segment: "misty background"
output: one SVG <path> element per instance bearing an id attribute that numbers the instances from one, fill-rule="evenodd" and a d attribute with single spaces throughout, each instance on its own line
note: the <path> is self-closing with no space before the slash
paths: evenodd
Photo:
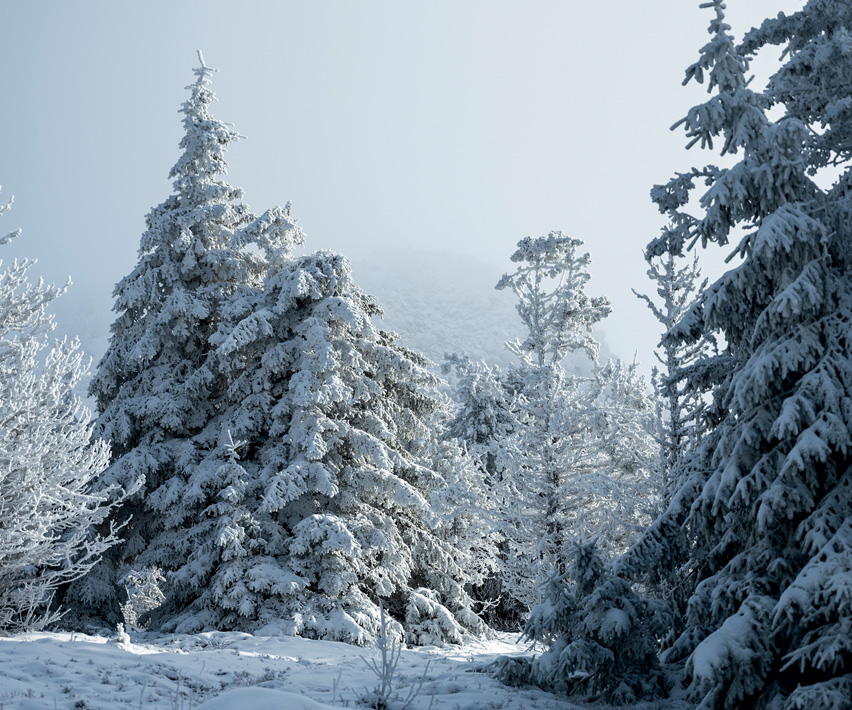
<path id="1" fill-rule="evenodd" d="M 245 190 L 245 201 L 258 213 L 289 200 L 308 239 L 306 248 L 339 250 L 353 261 L 355 280 L 385 308 L 385 327 L 399 331 L 407 344 L 434 358 L 454 349 L 506 365 L 511 359 L 501 343 L 522 333 L 511 293 L 493 291 L 519 239 L 559 229 L 584 241 L 592 259 L 591 295 L 608 295 L 614 312 L 602 325 L 603 355 L 638 361 L 648 374 L 661 327 L 630 289 L 651 292 L 642 248 L 665 224 L 647 196 L 652 185 L 711 157 L 683 150 L 685 139 L 668 128 L 704 97 L 702 86 L 681 87 L 682 75 L 708 37 L 709 12 L 683 0 L 615 1 L 605 3 L 472 1 L 393 2 L 388 0 L 301 2 L 150 1 L 143 3 L 44 0 L 26 3 L 0 2 L 0 55 L 4 109 L 0 117 L 0 201 L 15 196 L 15 207 L 0 222 L 2 234 L 21 227 L 23 236 L 0 249 L 0 259 L 36 258 L 32 276 L 62 284 L 70 274 L 74 285 L 55 307 L 59 334 L 78 335 L 97 362 L 107 344 L 113 285 L 134 267 L 145 214 L 172 193 L 167 173 L 177 159 L 182 131 L 180 109 L 201 48 L 207 64 L 220 70 L 211 86 L 220 100 L 213 112 L 248 138 L 230 149 L 228 182 Z M 800 9 L 802 0 L 729 0 L 728 19 L 737 38 L 767 15 Z M 701 256 L 706 276 L 718 273 L 724 250 Z M 766 77 L 778 54 L 757 61 L 754 71 Z"/>

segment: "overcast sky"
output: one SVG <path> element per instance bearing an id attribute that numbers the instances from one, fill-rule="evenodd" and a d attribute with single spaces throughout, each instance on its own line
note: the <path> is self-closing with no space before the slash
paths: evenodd
<path id="1" fill-rule="evenodd" d="M 629 289 L 650 290 L 641 250 L 665 223 L 648 198 L 650 186 L 711 157 L 685 151 L 682 135 L 668 128 L 704 96 L 699 89 L 681 88 L 682 73 L 706 41 L 710 12 L 687 0 L 613 0 L 587 3 L 489 0 L 254 2 L 151 0 L 133 3 L 83 0 L 24 2 L 0 1 L 0 66 L 3 72 L 3 110 L 0 116 L 0 199 L 15 196 L 15 208 L 2 219 L 0 232 L 23 228 L 22 238 L 0 250 L 4 262 L 23 255 L 39 259 L 36 273 L 59 283 L 70 274 L 76 283 L 60 311 L 63 332 L 80 332 L 91 351 L 105 345 L 113 284 L 133 268 L 145 214 L 172 191 L 166 175 L 177 158 L 182 129 L 178 112 L 201 47 L 207 64 L 219 69 L 212 86 L 219 99 L 213 112 L 248 138 L 230 149 L 228 181 L 245 189 L 246 201 L 258 212 L 290 200 L 312 248 L 331 248 L 363 262 L 377 250 L 397 247 L 477 257 L 494 265 L 496 284 L 518 239 L 560 229 L 585 241 L 593 259 L 591 293 L 610 296 L 614 312 L 604 326 L 610 347 L 618 356 L 650 364 L 660 328 Z M 729 0 L 729 20 L 737 37 L 767 16 L 800 8 L 801 0 Z"/>

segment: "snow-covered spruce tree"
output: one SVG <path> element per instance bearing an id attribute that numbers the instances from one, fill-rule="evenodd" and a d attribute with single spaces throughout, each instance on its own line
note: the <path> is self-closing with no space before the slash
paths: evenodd
<path id="1" fill-rule="evenodd" d="M 687 374 L 701 367 L 707 357 L 708 345 L 703 339 L 696 342 L 684 343 L 668 336 L 669 331 L 677 325 L 707 285 L 707 279 L 701 280 L 697 254 L 690 263 L 683 264 L 682 255 L 668 252 L 663 255 L 649 257 L 648 277 L 656 283 L 657 302 L 647 295 L 633 291 L 648 307 L 663 327 L 663 333 L 659 348 L 655 355 L 661 368 L 655 367 L 651 377 L 657 397 L 657 439 L 659 446 L 659 469 L 660 499 L 663 509 L 668 505 L 675 486 L 672 474 L 679 469 L 685 450 L 695 447 L 701 432 L 702 393 L 695 388 L 686 388 L 683 381 Z M 712 340 L 712 352 L 716 346 Z"/>
<path id="2" fill-rule="evenodd" d="M 457 442 L 464 448 L 470 465 L 456 466 L 457 470 L 467 473 L 466 486 L 449 486 L 443 497 L 451 495 L 456 499 L 449 506 L 445 504 L 440 508 L 451 510 L 454 522 L 460 517 L 467 522 L 466 529 L 480 553 L 476 555 L 479 580 L 469 582 L 470 595 L 481 607 L 481 615 L 493 629 L 519 629 L 528 614 L 528 607 L 504 591 L 498 556 L 505 560 L 509 553 L 505 539 L 498 533 L 501 523 L 501 506 L 504 473 L 512 458 L 510 454 L 517 428 L 518 405 L 516 396 L 501 370 L 484 362 L 473 362 L 466 355 L 446 355 L 443 371 L 455 375 L 451 378 L 453 410 L 444 430 L 446 445 Z M 460 488 L 469 498 L 460 498 L 454 491 Z"/>
<path id="3" fill-rule="evenodd" d="M 222 308 L 241 285 L 259 286 L 267 269 L 287 254 L 287 246 L 303 241 L 303 235 L 289 215 L 289 208 L 273 208 L 257 218 L 242 201 L 243 192 L 221 179 L 226 172 L 225 149 L 240 137 L 230 126 L 212 117 L 209 108 L 215 97 L 209 85 L 214 70 L 206 66 L 199 51 L 200 66 L 182 109 L 185 134 L 180 143 L 183 152 L 170 173 L 175 193 L 148 213 L 136 268 L 116 285 L 114 310 L 118 313 L 107 352 L 98 366 L 89 391 L 98 403 L 97 433 L 112 443 L 112 464 L 99 481 L 101 486 L 127 489 L 141 482 L 141 487 L 121 508 L 114 519 L 129 523 L 122 534 L 126 540 L 85 579 L 70 588 L 67 600 L 81 619 L 91 615 L 111 625 L 122 620 L 120 609 L 123 593 L 117 579 L 127 570 L 138 569 L 135 560 L 174 513 L 167 494 L 171 480 L 204 456 L 220 449 L 220 434 L 208 426 L 219 413 L 227 393 L 227 381 L 211 364 L 210 338 L 218 331 Z"/>
<path id="4" fill-rule="evenodd" d="M 852 695 L 852 373 L 852 299 L 850 210 L 852 206 L 850 80 L 852 73 L 852 4 L 824 0 L 808 2 L 800 12 L 766 21 L 737 48 L 728 32 L 721 2 L 713 2 L 712 39 L 686 77 L 700 81 L 707 72 L 714 95 L 681 121 L 689 137 L 709 147 L 719 137 L 724 153 L 740 155 L 733 167 L 693 169 L 651 193 L 661 209 L 674 216 L 675 227 L 648 247 L 652 256 L 697 241 L 725 245 L 739 226 L 745 231 L 733 255 L 740 263 L 711 285 L 671 334 L 686 343 L 719 331 L 726 343 L 715 364 L 687 377 L 686 385 L 702 391 L 713 385 L 712 428 L 686 460 L 670 506 L 617 567 L 617 573 L 635 578 L 678 561 L 689 598 L 687 614 L 663 660 L 684 666 L 692 695 L 702 708 L 848 709 Z M 751 91 L 746 83 L 747 58 L 770 43 L 785 45 L 784 63 L 761 95 Z M 697 217 L 687 213 L 689 197 L 699 178 L 706 187 Z M 822 188 L 811 179 L 827 166 L 841 171 L 831 188 Z M 784 115 L 772 122 L 764 110 L 778 104 Z"/>
<path id="5" fill-rule="evenodd" d="M 452 437 L 439 436 L 432 445 L 431 467 L 442 477 L 443 485 L 429 497 L 433 513 L 433 528 L 438 537 L 456 550 L 458 563 L 464 571 L 465 588 L 474 603 L 472 607 L 491 628 L 499 628 L 497 611 L 500 604 L 500 595 L 490 586 L 499 580 L 499 565 L 498 560 L 500 539 L 495 522 L 496 511 L 488 482 L 484 480 L 478 461 L 470 456 L 464 443 Z M 439 432 L 446 430 L 446 409 L 435 421 L 435 430 Z"/>
<path id="6" fill-rule="evenodd" d="M 597 539 L 608 558 L 622 551 L 651 518 L 650 512 L 657 447 L 653 437 L 654 409 L 643 380 L 636 375 L 636 366 L 627 366 L 617 360 L 595 369 L 594 376 L 581 378 L 565 372 L 560 361 L 551 365 L 559 384 L 552 402 L 550 442 L 556 447 L 561 489 L 553 495 L 562 500 L 561 523 L 572 546 L 574 541 Z M 479 463 L 482 480 L 481 497 L 494 526 L 502 530 L 499 548 L 502 571 L 481 587 L 472 589 L 476 599 L 482 603 L 497 602 L 487 610 L 488 621 L 501 628 L 516 628 L 526 620 L 529 605 L 539 600 L 546 573 L 541 568 L 539 541 L 544 537 L 542 502 L 546 496 L 542 489 L 527 489 L 534 476 L 528 470 L 529 461 L 539 455 L 527 429 L 537 421 L 525 390 L 532 380 L 529 368 L 522 365 L 505 374 L 482 363 L 475 363 L 456 355 L 449 360 L 457 375 L 454 394 L 456 409 L 446 432 L 464 442 Z"/>
<path id="7" fill-rule="evenodd" d="M 87 370 L 77 342 L 60 342 L 48 349 L 48 338 L 55 325 L 45 309 L 65 289 L 29 283 L 26 275 L 34 262 L 23 261 L 0 272 L 0 633 L 39 629 L 57 620 L 62 615 L 52 602 L 58 587 L 83 576 L 115 540 L 111 530 L 104 536 L 89 536 L 90 527 L 100 524 L 110 511 L 107 492 L 92 493 L 92 481 L 108 465 L 109 451 L 104 441 L 90 439 L 89 414 L 73 391 Z M 0 238 L 0 246 L 11 240 L 17 232 Z M 0 206 L 0 215 L 10 206 Z"/>
<path id="8" fill-rule="evenodd" d="M 442 367 L 445 374 L 454 373 L 455 379 L 452 394 L 455 408 L 446 428 L 446 436 L 463 442 L 480 469 L 485 484 L 492 485 L 499 479 L 508 457 L 506 450 L 517 427 L 517 405 L 514 394 L 504 380 L 504 376 L 499 367 L 489 365 L 484 362 L 474 362 L 464 355 L 453 354 L 446 356 L 446 360 Z"/>
<path id="9" fill-rule="evenodd" d="M 437 448 L 432 423 L 439 406 L 435 380 L 421 357 L 398 346 L 393 335 L 378 330 L 370 319 L 381 311 L 352 281 L 348 262 L 342 256 L 320 251 L 270 271 L 261 288 L 241 287 L 230 299 L 214 339 L 217 368 L 229 387 L 214 426 L 228 444 L 203 455 L 151 494 L 151 506 L 170 511 L 140 559 L 170 571 L 166 603 L 151 614 L 157 626 L 184 632 L 212 628 L 285 633 L 365 644 L 380 631 L 379 599 L 390 613 L 393 632 L 416 644 L 460 642 L 471 632 L 484 630 L 463 587 L 462 557 L 431 529 L 430 497 L 446 484 L 430 465 Z"/>
<path id="10" fill-rule="evenodd" d="M 535 658 L 501 657 L 491 667 L 502 681 L 511 685 L 533 684 L 550 691 L 620 704 L 641 698 L 662 695 L 666 689 L 666 680 L 657 658 L 657 638 L 671 622 L 669 608 L 662 601 L 642 599 L 628 582 L 612 574 L 605 566 L 593 543 L 578 544 L 566 576 L 549 580 L 545 600 L 534 608 L 524 632 L 524 638 L 544 644 L 548 650 Z"/>
<path id="11" fill-rule="evenodd" d="M 524 637 L 548 647 L 537 659 L 499 659 L 494 668 L 498 677 L 508 684 L 533 684 L 552 691 L 619 703 L 662 694 L 666 683 L 656 658 L 657 637 L 670 623 L 669 607 L 661 601 L 642 599 L 625 580 L 614 575 L 603 565 L 630 544 L 651 520 L 650 513 L 657 506 L 655 473 L 658 451 L 654 436 L 654 408 L 643 379 L 637 376 L 635 365 L 629 367 L 618 361 L 599 368 L 594 379 L 588 383 L 586 410 L 571 412 L 582 416 L 586 427 L 584 439 L 573 438 L 571 452 L 562 459 L 573 475 L 567 476 L 562 495 L 568 501 L 562 523 L 571 530 L 563 553 L 568 567 L 546 581 L 543 599 L 533 607 L 524 629 Z M 601 544 L 605 559 L 596 548 Z"/>
<path id="12" fill-rule="evenodd" d="M 511 259 L 520 265 L 514 274 L 504 275 L 496 288 L 512 288 L 518 299 L 517 310 L 528 332 L 525 340 L 507 344 L 521 362 L 513 376 L 519 389 L 520 403 L 510 463 L 503 472 L 496 493 L 503 523 L 501 530 L 506 549 L 502 559 L 502 582 L 505 592 L 524 605 L 531 605 L 541 600 L 542 584 L 552 576 L 564 574 L 573 533 L 569 520 L 579 512 L 576 499 L 567 491 L 577 480 L 593 445 L 589 412 L 591 397 L 585 382 L 564 372 L 562 361 L 567 354 L 583 348 L 594 359 L 598 348 L 590 333 L 592 326 L 610 312 L 606 298 L 591 298 L 585 294 L 590 257 L 576 253 L 582 242 L 559 232 L 552 232 L 545 237 L 522 239 Z"/>
<path id="13" fill-rule="evenodd" d="M 655 405 L 645 380 L 638 372 L 638 363 L 628 365 L 617 359 L 598 368 L 593 381 L 596 395 L 591 405 L 592 437 L 595 447 L 589 460 L 595 465 L 579 480 L 575 495 L 580 504 L 571 524 L 577 544 L 596 540 L 598 550 L 609 561 L 625 550 L 647 526 L 659 509 L 660 484 L 661 478 L 658 467 L 659 447 L 655 437 L 656 427 Z"/>
<path id="14" fill-rule="evenodd" d="M 679 475 L 684 472 L 684 457 L 697 446 L 706 425 L 705 416 L 707 408 L 704 395 L 713 381 L 717 363 L 712 356 L 719 352 L 714 336 L 711 332 L 698 339 L 690 338 L 685 342 L 674 335 L 674 331 L 707 285 L 706 279 L 699 284 L 698 256 L 694 255 L 691 263 L 684 264 L 684 253 L 667 252 L 658 256 L 648 255 L 649 268 L 647 274 L 657 285 L 658 302 L 633 290 L 640 299 L 644 300 L 664 329 L 656 355 L 660 366 L 653 369 L 652 380 L 656 394 L 656 438 L 659 456 L 655 478 L 659 485 L 658 506 L 652 517 L 657 517 L 667 509 L 673 495 L 679 487 Z M 646 590 L 670 604 L 675 620 L 685 617 L 688 584 L 684 584 L 680 577 L 689 570 L 675 565 L 672 569 L 656 565 L 653 574 L 643 580 Z M 671 554 L 665 562 L 669 565 L 674 564 L 678 556 Z M 681 539 L 677 534 L 667 541 L 672 544 Z M 684 216 L 673 215 L 678 222 L 684 222 Z M 668 636 L 673 636 L 678 632 L 670 628 Z"/>

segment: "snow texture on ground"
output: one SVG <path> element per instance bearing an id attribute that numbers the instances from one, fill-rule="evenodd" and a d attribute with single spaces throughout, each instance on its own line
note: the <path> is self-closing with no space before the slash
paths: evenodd
<path id="1" fill-rule="evenodd" d="M 131 634 L 129 642 L 83 634 L 37 633 L 0 638 L 0 710 L 111 710 L 115 708 L 164 708 L 170 710 L 310 710 L 369 707 L 371 693 L 378 683 L 375 674 L 366 667 L 365 659 L 378 658 L 378 651 L 339 643 L 288 637 L 257 637 L 239 633 L 212 632 L 194 635 Z M 535 709 L 571 710 L 580 706 L 536 689 L 506 687 L 475 668 L 500 655 L 526 652 L 510 634 L 463 647 L 403 649 L 388 710 L 520 710 Z"/>

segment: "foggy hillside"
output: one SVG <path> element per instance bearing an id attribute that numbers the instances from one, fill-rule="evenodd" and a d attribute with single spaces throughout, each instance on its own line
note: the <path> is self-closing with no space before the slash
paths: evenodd
<path id="1" fill-rule="evenodd" d="M 384 329 L 399 333 L 405 345 L 424 354 L 434 362 L 441 363 L 446 353 L 464 353 L 473 359 L 506 367 L 516 361 L 504 342 L 523 336 L 523 327 L 516 313 L 514 295 L 509 291 L 497 291 L 494 287 L 505 270 L 510 270 L 513 265 L 509 262 L 503 267 L 469 257 L 399 249 L 374 252 L 369 259 L 353 262 L 353 272 L 357 283 L 368 293 L 374 296 L 385 312 L 381 324 Z M 606 344 L 602 342 L 600 358 L 605 360 L 612 356 Z M 583 369 L 584 356 L 578 355 L 574 369 Z M 600 341 L 604 334 L 596 331 L 596 336 Z"/>

